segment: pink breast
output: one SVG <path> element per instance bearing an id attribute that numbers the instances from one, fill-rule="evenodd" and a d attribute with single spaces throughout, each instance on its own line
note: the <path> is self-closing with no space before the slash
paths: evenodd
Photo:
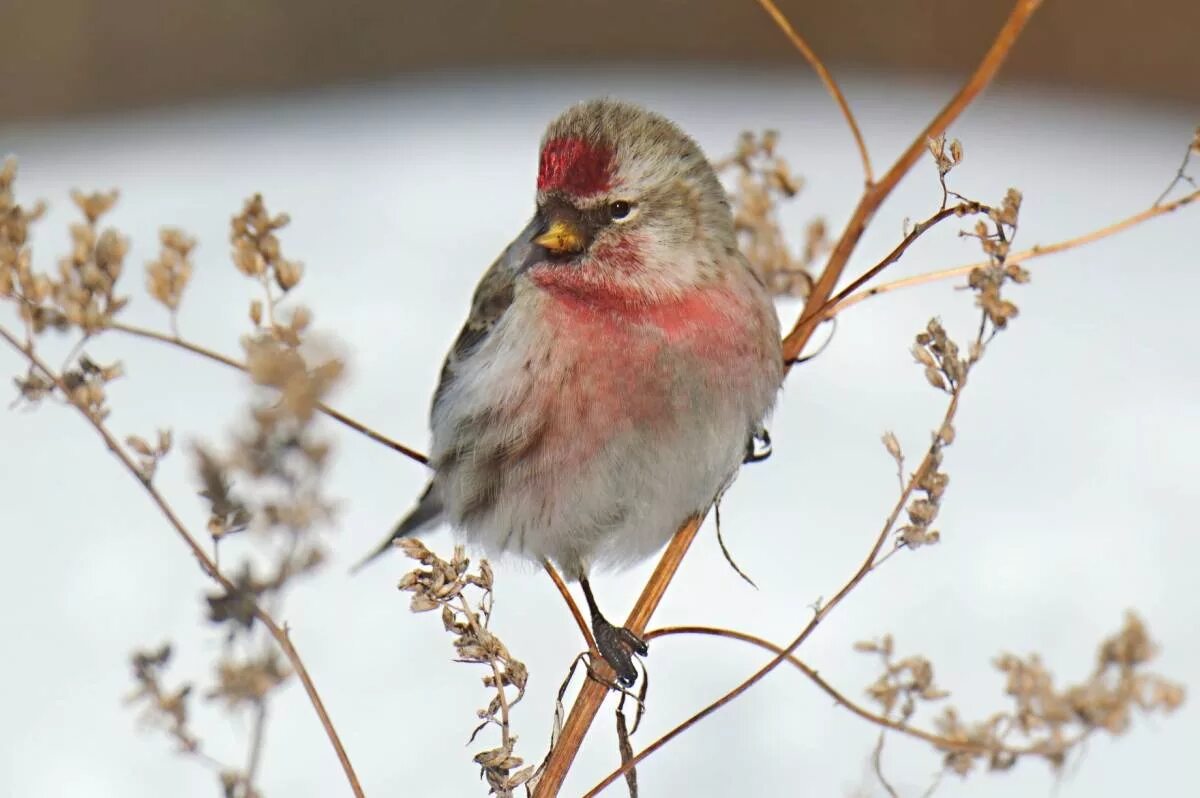
<path id="1" fill-rule="evenodd" d="M 668 436 L 682 425 L 695 423 L 692 401 L 696 392 L 716 393 L 746 390 L 757 359 L 743 305 L 723 289 L 699 289 L 675 300 L 653 303 L 622 293 L 586 294 L 561 284 L 547 287 L 541 322 L 550 345 L 542 368 L 538 374 L 539 389 L 526 409 L 541 415 L 544 433 L 544 453 L 558 466 L 579 466 L 607 441 L 635 428 L 652 429 L 656 436 Z"/>

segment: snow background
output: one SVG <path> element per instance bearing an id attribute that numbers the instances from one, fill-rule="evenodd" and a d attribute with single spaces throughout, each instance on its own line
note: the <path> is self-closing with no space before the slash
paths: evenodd
<path id="1" fill-rule="evenodd" d="M 46 267 L 66 249 L 70 188 L 121 188 L 122 200 L 107 221 L 133 238 L 126 288 L 137 297 L 125 319 L 164 329 L 166 315 L 139 290 L 141 266 L 156 255 L 159 225 L 181 225 L 200 240 L 196 272 L 180 318 L 183 335 L 234 355 L 253 288 L 227 262 L 227 220 L 255 190 L 294 221 L 283 233 L 284 251 L 308 267 L 297 296 L 350 352 L 351 376 L 334 405 L 397 438 L 424 449 L 426 408 L 444 354 L 462 322 L 476 278 L 529 217 L 540 130 L 568 102 L 603 93 L 641 102 L 677 120 L 714 157 L 727 153 L 741 129 L 779 128 L 784 152 L 808 188 L 784 213 L 793 230 L 818 213 L 839 230 L 862 186 L 856 155 L 834 106 L 802 70 L 769 72 L 625 67 L 569 72 L 456 73 L 347 89 L 0 128 L 0 150 L 20 156 L 19 198 L 52 203 L 34 238 L 35 258 Z M 966 717 L 981 717 L 1005 705 L 992 655 L 1038 651 L 1062 683 L 1087 676 L 1098 644 L 1135 607 L 1164 649 L 1153 669 L 1194 686 L 1200 663 L 1195 475 L 1200 441 L 1200 350 L 1195 305 L 1200 289 L 1196 210 L 1151 222 L 1102 244 L 1032 263 L 1033 284 L 1009 291 L 1022 313 L 976 371 L 959 415 L 938 547 L 899 555 L 850 596 L 801 650 L 801 656 L 853 697 L 877 675 L 874 659 L 850 652 L 853 641 L 892 631 L 900 653 L 925 653 Z M 4 657 L 0 659 L 0 796 L 213 796 L 216 781 L 154 733 L 141 734 L 121 698 L 130 690 L 129 651 L 171 638 L 178 648 L 170 679 L 203 678 L 220 641 L 201 621 L 206 580 L 148 500 L 74 414 L 51 406 L 0 413 L 0 523 L 7 545 L 0 572 Z M 826 354 L 792 373 L 773 423 L 774 458 L 745 472 L 722 506 L 727 544 L 762 589 L 754 592 L 727 567 L 707 525 L 656 617 L 655 623 L 732 625 L 784 643 L 803 625 L 816 598 L 832 595 L 861 560 L 895 496 L 895 470 L 878 439 L 889 428 L 915 456 L 945 407 L 906 354 L 914 333 L 935 313 L 963 340 L 977 318 L 968 296 L 940 283 L 874 300 L 847 312 Z M 470 756 L 493 740 L 463 746 L 486 697 L 479 668 L 452 664 L 450 642 L 435 616 L 412 616 L 393 585 L 407 565 L 397 556 L 351 580 L 344 569 L 385 534 L 424 484 L 423 468 L 330 423 L 338 448 L 330 492 L 344 500 L 331 566 L 293 592 L 284 614 L 369 795 L 484 795 Z M 1009 85 L 990 92 L 951 129 L 967 151 L 951 185 L 971 197 L 998 201 L 1011 184 L 1025 193 L 1018 247 L 1074 236 L 1149 206 L 1171 177 L 1199 116 L 1197 109 Z M 794 670 L 785 668 L 639 767 L 643 795 L 839 795 L 884 793 L 868 770 L 876 730 L 832 703 Z M 158 482 L 199 532 L 205 522 L 184 443 L 227 433 L 247 396 L 241 375 L 158 344 L 108 336 L 88 350 L 99 361 L 120 356 L 130 376 L 111 387 L 112 428 L 123 435 L 171 425 L 179 448 L 163 465 Z M 939 795 L 1115 796 L 1176 793 L 1196 780 L 1192 763 L 1200 722 L 1194 701 L 1168 720 L 1139 718 L 1125 739 L 1096 738 L 1060 780 L 1033 760 L 1008 773 L 944 780 Z M 532 672 L 529 695 L 513 714 L 520 755 L 538 761 L 548 740 L 553 697 L 579 640 L 545 575 L 520 563 L 499 563 L 495 629 Z M 726 640 L 668 638 L 652 645 L 652 708 L 634 743 L 639 748 L 761 666 L 767 654 Z M 348 795 L 340 768 L 297 682 L 273 705 L 260 787 L 271 797 Z M 843 79 L 880 173 L 954 89 L 949 82 L 857 73 Z M 923 160 L 880 212 L 847 272 L 856 274 L 899 241 L 903 219 L 925 217 L 939 199 L 933 164 Z M 889 734 L 884 771 L 903 796 L 922 794 L 940 760 L 921 744 Z M 921 240 L 889 277 L 977 261 L 978 248 L 945 227 Z M 582 794 L 619 761 L 607 704 L 563 794 Z M 202 704 L 195 719 L 213 754 L 240 763 L 245 724 L 230 724 Z M 595 580 L 610 617 L 624 617 L 654 563 Z M 0 373 L 24 369 L 16 353 L 0 350 Z M 427 541 L 448 553 L 445 531 Z M 797 309 L 780 305 L 787 326 Z"/>

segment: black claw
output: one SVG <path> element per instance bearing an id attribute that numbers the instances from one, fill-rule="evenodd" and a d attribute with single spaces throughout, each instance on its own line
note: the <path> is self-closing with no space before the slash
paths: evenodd
<path id="1" fill-rule="evenodd" d="M 642 638 L 626 628 L 620 627 L 618 631 L 624 643 L 635 653 L 640 656 L 648 656 L 648 643 Z"/>
<path id="2" fill-rule="evenodd" d="M 634 663 L 633 655 L 646 656 L 648 653 L 648 645 L 640 636 L 625 628 L 615 626 L 604 618 L 595 600 L 587 578 L 580 578 L 580 583 L 585 595 L 592 618 L 592 627 L 598 651 L 605 662 L 614 670 L 618 684 L 626 689 L 637 681 L 638 673 Z"/>
<path id="3" fill-rule="evenodd" d="M 631 631 L 622 627 L 616 627 L 602 617 L 595 617 L 593 621 L 593 631 L 600 655 L 615 672 L 617 682 L 623 687 L 628 688 L 636 682 L 638 675 L 633 658 L 634 654 L 644 656 L 649 653 L 647 643 Z"/>

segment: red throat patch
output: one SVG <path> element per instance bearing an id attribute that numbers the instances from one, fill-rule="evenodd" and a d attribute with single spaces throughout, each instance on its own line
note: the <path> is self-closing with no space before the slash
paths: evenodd
<path id="1" fill-rule="evenodd" d="M 576 137 L 564 137 L 548 140 L 541 151 L 537 183 L 538 191 L 560 190 L 576 197 L 586 197 L 607 191 L 612 185 L 614 166 L 614 154 L 611 148 Z"/>

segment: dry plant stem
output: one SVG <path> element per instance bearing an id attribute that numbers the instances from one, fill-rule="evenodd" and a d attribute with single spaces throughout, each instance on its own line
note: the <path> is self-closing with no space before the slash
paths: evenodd
<path id="1" fill-rule="evenodd" d="M 812 633 L 819 625 L 876 566 L 881 551 L 916 486 L 933 465 L 931 447 L 901 493 L 874 542 L 868 554 L 857 570 L 830 600 L 816 609 L 812 618 L 796 638 L 784 648 L 778 650 L 776 656 L 752 675 L 734 688 L 660 737 L 640 752 L 629 762 L 609 775 L 583 797 L 592 798 L 641 761 L 698 722 L 740 696 L 790 656 Z M 961 385 L 952 396 L 941 423 L 936 429 L 943 429 L 955 417 L 961 394 Z"/>
<path id="2" fill-rule="evenodd" d="M 260 699 L 255 709 L 254 723 L 251 740 L 249 759 L 245 771 L 244 792 L 245 796 L 254 796 L 253 784 L 256 781 L 264 742 L 267 711 L 267 705 L 265 701 Z"/>
<path id="3" fill-rule="evenodd" d="M 814 314 L 830 298 L 849 258 L 878 207 L 922 155 L 930 137 L 940 134 L 978 95 L 993 78 L 1035 10 L 1040 6 L 1040 0 L 1018 0 L 980 65 L 951 100 L 919 134 L 879 182 L 869 184 L 812 291 L 798 322 L 784 340 L 784 361 L 796 360 L 815 330 L 820 318 Z M 605 688 L 590 679 L 582 687 L 534 794 L 535 798 L 550 798 L 557 795 L 578 750 L 604 698 Z M 676 533 L 630 615 L 626 628 L 641 634 L 697 533 L 701 518 L 690 520 Z M 913 487 L 911 482 L 863 567 L 826 607 L 822 609 L 787 650 L 788 654 L 800 645 L 827 613 L 862 579 L 876 556 Z M 779 656 L 724 699 L 706 709 L 635 757 L 627 766 L 593 790 L 593 794 L 683 730 L 741 693 L 782 661 L 784 654 Z"/>
<path id="4" fill-rule="evenodd" d="M 882 755 L 886 731 L 881 729 L 878 736 L 876 745 L 873 751 L 872 759 L 872 763 L 875 774 L 880 783 L 886 790 L 890 798 L 900 798 L 894 787 L 888 781 L 885 776 L 882 769 Z"/>
<path id="5" fill-rule="evenodd" d="M 926 150 L 928 139 L 942 133 L 984 89 L 995 76 L 1031 16 L 1041 4 L 1041 0 L 1018 0 L 996 38 L 976 69 L 956 94 L 913 141 L 881 179 L 867 187 L 829 258 L 826 266 L 810 294 L 798 321 L 784 340 L 785 361 L 797 358 L 821 319 L 819 311 L 831 295 L 850 257 L 868 224 L 881 204 Z"/>
<path id="6" fill-rule="evenodd" d="M 1039 245 L 1023 251 L 1010 254 L 1006 259 L 1006 263 L 1017 264 L 1043 256 L 1060 253 L 1104 239 L 1141 224 L 1151 219 L 1171 213 L 1200 199 L 1200 189 L 1167 204 L 1153 206 L 1119 221 L 1076 237 L 1047 245 Z M 832 318 L 848 308 L 877 295 L 901 289 L 943 280 L 967 276 L 976 268 L 986 267 L 988 262 L 979 262 L 891 281 L 829 303 L 821 315 L 823 319 Z"/>
<path id="7" fill-rule="evenodd" d="M 1181 181 L 1192 185 L 1194 189 L 1197 185 L 1195 180 L 1186 174 L 1188 165 L 1194 152 L 1199 148 L 1194 143 L 1190 143 L 1185 152 L 1182 160 L 1170 184 L 1163 191 L 1154 202 L 1154 206 L 1159 206 Z M 1200 132 L 1198 132 L 1196 137 L 1200 138 Z"/>
<path id="8" fill-rule="evenodd" d="M 577 603 L 571 594 L 568 587 L 557 570 L 548 560 L 543 560 L 543 566 L 556 588 L 567 605 L 588 647 L 588 651 L 598 656 L 598 649 L 590 629 Z"/>
<path id="9" fill-rule="evenodd" d="M 875 713 L 852 701 L 829 683 L 816 671 L 792 654 L 787 654 L 784 660 L 799 670 L 838 704 L 843 706 L 855 715 L 871 723 L 926 742 L 944 750 L 959 750 L 977 753 L 992 753 L 991 749 L 969 742 L 953 740 L 903 723 Z M 726 638 L 746 642 L 779 655 L 785 648 L 754 635 L 734 630 L 702 626 L 680 626 L 657 629 L 647 632 L 643 637 L 648 641 L 661 637 L 677 635 L 705 635 Z M 1035 752 L 1033 748 L 1005 748 L 1002 752 L 1016 755 Z"/>
<path id="10" fill-rule="evenodd" d="M 54 383 L 60 393 L 83 416 L 125 468 L 143 487 L 153 502 L 182 539 L 206 575 L 221 585 L 223 589 L 232 594 L 239 593 L 238 588 L 223 574 L 189 531 L 166 500 L 153 484 L 142 477 L 138 467 L 104 424 L 71 399 L 71 393 L 60 377 L 27 345 L 22 343 L 5 328 L 0 327 L 0 337 L 18 351 L 36 368 Z M 291 642 L 287 627 L 281 627 L 259 604 L 253 603 L 253 615 L 269 632 L 281 649 L 300 680 L 336 753 L 354 795 L 358 798 L 363 798 L 364 794 L 345 750 L 315 686 L 298 652 Z"/>
<path id="11" fill-rule="evenodd" d="M 584 683 L 565 722 L 561 733 L 533 794 L 537 798 L 557 795 L 569 769 L 608 691 L 608 686 L 595 679 L 587 679 Z M 697 517 L 688 521 L 672 539 L 627 620 L 625 627 L 636 634 L 642 633 L 672 580 L 698 531 L 703 518 Z M 610 682 L 614 676 L 608 666 L 598 659 L 594 665 L 601 677 Z"/>
<path id="12" fill-rule="evenodd" d="M 831 74 L 807 42 L 794 28 L 772 0 L 758 0 L 759 3 L 793 45 L 811 66 L 841 111 L 849 127 L 860 157 L 864 173 L 865 184 L 869 186 L 874 183 L 874 176 L 867 148 L 856 119 L 838 85 Z"/>
<path id="13" fill-rule="evenodd" d="M 500 706 L 501 716 L 501 729 L 502 743 L 507 747 L 510 741 L 510 727 L 509 706 L 503 679 L 495 656 L 490 656 L 489 660 Z M 459 600 L 466 620 L 476 635 L 482 636 L 482 632 L 477 622 L 476 617 L 464 596 L 460 593 Z"/>
<path id="14" fill-rule="evenodd" d="M 144 328 L 113 321 L 108 325 L 109 329 L 137 337 L 153 340 L 172 345 L 235 369 L 246 371 L 245 365 L 234 359 L 176 336 Z M 315 407 L 322 413 L 355 431 L 422 464 L 428 464 L 428 458 L 423 454 L 382 434 L 333 408 L 319 401 Z"/>
<path id="15" fill-rule="evenodd" d="M 634 606 L 625 624 L 626 628 L 639 635 L 643 633 L 675 574 L 678 570 L 698 531 L 703 520 L 703 516 L 697 516 L 688 520 L 672 539 Z"/>
<path id="16" fill-rule="evenodd" d="M 912 244 L 926 232 L 947 218 L 964 216 L 988 211 L 988 207 L 975 202 L 965 202 L 954 206 L 941 209 L 932 216 L 917 224 L 891 252 L 875 265 L 854 280 L 836 295 L 829 299 L 817 313 L 818 319 L 828 318 L 828 309 L 834 306 L 888 267 L 898 261 Z M 802 318 L 801 323 L 807 323 L 810 319 Z"/>

